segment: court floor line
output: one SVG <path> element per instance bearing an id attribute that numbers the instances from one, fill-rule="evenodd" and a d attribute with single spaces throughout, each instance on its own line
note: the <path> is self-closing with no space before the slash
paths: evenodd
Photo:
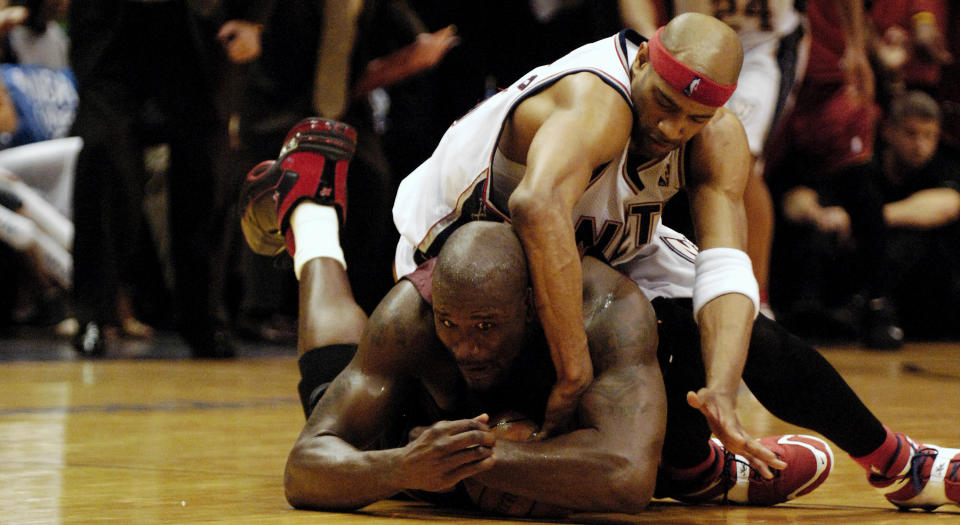
<path id="1" fill-rule="evenodd" d="M 901 366 L 901 370 L 906 373 L 912 374 L 923 377 L 938 380 L 960 382 L 960 374 L 955 374 L 932 370 L 926 366 L 911 362 L 904 362 Z"/>
<path id="2" fill-rule="evenodd" d="M 228 409 L 269 408 L 295 404 L 299 404 L 299 400 L 289 396 L 280 397 L 231 401 L 172 400 L 153 403 L 122 403 L 99 405 L 53 406 L 29 407 L 12 407 L 0 409 L 0 417 L 23 415 L 56 415 L 94 413 L 141 412 L 172 412 L 196 410 L 217 410 Z"/>
<path id="3" fill-rule="evenodd" d="M 227 474 L 232 477 L 243 476 L 255 478 L 273 479 L 282 478 L 282 473 L 266 474 L 240 470 L 226 472 L 222 470 L 213 471 L 198 469 L 142 466 L 138 465 L 103 464 L 91 462 L 24 461 L 8 460 L 4 463 L 5 471 L 14 472 L 9 467 L 13 465 L 20 467 L 34 467 L 38 469 L 72 469 L 76 468 L 85 469 L 117 470 L 137 472 L 150 472 L 218 476 L 223 476 Z"/>

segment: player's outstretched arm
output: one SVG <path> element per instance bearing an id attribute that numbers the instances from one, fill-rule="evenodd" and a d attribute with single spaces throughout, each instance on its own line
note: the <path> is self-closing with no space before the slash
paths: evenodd
<path id="1" fill-rule="evenodd" d="M 585 189 L 592 171 L 621 152 L 629 136 L 633 115 L 624 99 L 595 75 L 582 73 L 565 77 L 549 88 L 522 103 L 512 117 L 500 146 L 512 159 L 525 159 L 527 168 L 523 179 L 510 197 L 509 206 L 514 227 L 524 246 L 536 300 L 537 312 L 547 338 L 558 379 L 549 399 L 542 437 L 554 434 L 570 421 L 585 390 L 591 383 L 593 373 L 582 323 L 581 265 L 572 222 L 572 210 Z"/>
<path id="2" fill-rule="evenodd" d="M 369 320 L 355 358 L 336 378 L 316 406 L 288 458 L 285 474 L 285 491 L 288 502 L 296 508 L 327 509 L 352 509 L 364 506 L 407 489 L 438 491 L 450 488 L 461 480 L 490 468 L 493 464 L 492 453 L 495 438 L 488 428 L 485 414 L 471 419 L 437 422 L 404 447 L 371 450 L 388 425 L 401 417 L 402 401 L 418 367 L 428 366 L 426 347 L 434 341 L 432 311 L 409 282 L 401 281 L 383 300 Z"/>
<path id="3" fill-rule="evenodd" d="M 711 122 L 691 141 L 689 147 L 687 188 L 690 196 L 692 217 L 700 250 L 697 261 L 697 277 L 694 289 L 695 316 L 700 329 L 706 379 L 706 387 L 688 394 L 688 402 L 705 415 L 712 430 L 730 451 L 743 455 L 755 463 L 765 477 L 772 477 L 767 464 L 782 468 L 786 465 L 743 429 L 736 413 L 736 399 L 758 305 L 757 286 L 749 259 L 745 252 L 747 227 L 743 196 L 750 165 L 750 153 L 742 126 L 733 114 L 721 108 Z"/>
<path id="4" fill-rule="evenodd" d="M 583 311 L 597 377 L 581 399 L 578 429 L 542 441 L 518 442 L 499 440 L 494 448 L 495 466 L 490 470 L 473 478 L 489 487 L 574 511 L 635 513 L 644 509 L 652 496 L 665 428 L 666 404 L 663 382 L 656 357 L 657 337 L 655 316 L 651 305 L 634 284 L 605 264 L 588 257 L 583 261 L 585 278 Z"/>

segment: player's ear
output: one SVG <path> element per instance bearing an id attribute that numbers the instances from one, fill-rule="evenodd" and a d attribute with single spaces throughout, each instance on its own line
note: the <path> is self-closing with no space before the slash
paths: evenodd
<path id="1" fill-rule="evenodd" d="M 636 75 L 641 71 L 641 67 L 649 62 L 649 44 L 645 41 L 639 45 L 638 52 L 634 60 L 631 64 L 631 68 L 630 69 L 631 75 Z"/>

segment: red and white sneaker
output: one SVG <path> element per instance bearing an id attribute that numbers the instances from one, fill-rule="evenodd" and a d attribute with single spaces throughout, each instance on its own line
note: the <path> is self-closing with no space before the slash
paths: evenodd
<path id="1" fill-rule="evenodd" d="M 904 510 L 916 508 L 931 511 L 945 504 L 960 505 L 960 449 L 948 448 L 927 444 L 919 444 L 902 434 L 898 434 L 903 445 L 909 448 L 909 452 L 912 456 L 906 466 L 901 472 L 888 476 L 876 473 L 869 474 L 868 479 L 871 485 L 879 489 L 891 503 Z"/>
<path id="2" fill-rule="evenodd" d="M 254 252 L 263 255 L 277 255 L 286 249 L 292 256 L 295 250 L 293 236 L 289 230 L 290 215 L 297 204 L 304 199 L 335 207 L 342 225 L 346 217 L 347 205 L 347 171 L 356 147 L 357 132 L 351 126 L 335 120 L 313 117 L 301 121 L 288 132 L 277 161 L 262 161 L 247 174 L 240 193 L 241 224 L 245 239 Z"/>
<path id="3" fill-rule="evenodd" d="M 678 495 L 668 495 L 674 499 L 691 503 L 712 503 L 769 506 L 784 502 L 812 492 L 826 480 L 834 463 L 833 453 L 828 444 L 819 438 L 803 435 L 786 435 L 763 438 L 759 441 L 789 465 L 783 470 L 771 469 L 774 478 L 767 480 L 744 457 L 726 451 L 720 441 L 714 437 L 710 442 L 724 462 L 722 470 L 711 480 L 700 483 L 700 488 Z"/>

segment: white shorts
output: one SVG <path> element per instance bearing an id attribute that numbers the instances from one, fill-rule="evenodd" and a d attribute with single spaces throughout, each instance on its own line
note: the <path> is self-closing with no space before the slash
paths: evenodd
<path id="1" fill-rule="evenodd" d="M 745 51 L 743 64 L 735 92 L 725 106 L 738 116 L 746 131 L 750 149 L 754 156 L 760 156 L 774 119 L 780 91 L 781 73 L 776 57 L 778 41 L 772 40 Z"/>

